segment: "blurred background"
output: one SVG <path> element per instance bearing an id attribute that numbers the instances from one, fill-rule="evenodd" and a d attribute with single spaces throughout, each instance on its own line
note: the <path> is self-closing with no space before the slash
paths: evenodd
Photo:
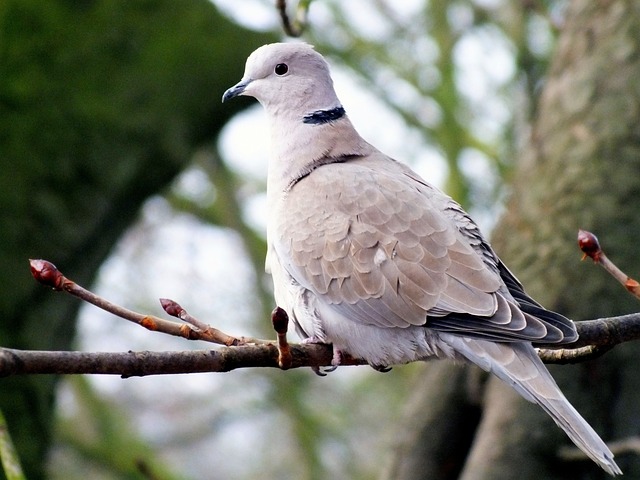
<path id="1" fill-rule="evenodd" d="M 48 258 L 72 279 L 127 308 L 163 316 L 157 298 L 172 298 L 200 319 L 231 334 L 272 338 L 269 313 L 274 306 L 270 278 L 265 275 L 265 187 L 269 150 L 268 130 L 260 107 L 251 98 L 220 104 L 222 93 L 241 78 L 248 53 L 265 43 L 287 39 L 273 0 L 209 1 L 5 0 L 0 3 L 0 341 L 1 346 L 26 349 L 102 351 L 203 349 L 212 345 L 155 334 L 35 284 L 28 271 L 27 258 Z M 294 18 L 298 7 L 309 15 L 302 37 L 329 59 L 339 97 L 363 137 L 450 194 L 470 212 L 487 234 L 495 230 L 495 247 L 533 294 L 548 306 L 580 320 L 632 311 L 638 306 L 596 268 L 580 262 L 574 239 L 578 227 L 595 229 L 607 242 L 608 252 L 633 274 L 640 266 L 632 239 L 640 223 L 631 205 L 640 193 L 640 92 L 634 79 L 640 71 L 640 11 L 635 2 L 464 0 L 349 0 L 289 1 L 288 12 Z M 506 394 L 523 426 L 516 434 L 501 426 L 505 448 L 492 447 L 481 469 L 476 459 L 481 437 L 488 434 L 486 400 L 497 386 L 475 370 L 429 364 L 396 367 L 385 376 L 365 367 L 343 367 L 321 379 L 309 370 L 283 372 L 262 370 L 125 379 L 112 376 L 1 378 L 0 404 L 28 478 L 162 479 L 487 478 L 543 478 L 605 478 L 589 462 L 557 462 L 557 447 L 568 442 L 541 413 Z M 606 439 L 635 437 L 639 422 L 632 365 L 638 354 L 626 345 L 603 361 L 556 369 L 562 389 Z M 620 462 L 628 478 L 640 478 L 635 452 L 623 451 Z"/>

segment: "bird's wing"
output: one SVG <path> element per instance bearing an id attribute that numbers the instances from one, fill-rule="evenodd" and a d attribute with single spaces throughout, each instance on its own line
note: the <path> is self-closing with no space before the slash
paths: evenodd
<path id="1" fill-rule="evenodd" d="M 321 166 L 295 184 L 284 198 L 281 208 L 286 214 L 279 215 L 280 222 L 274 225 L 275 248 L 284 267 L 295 280 L 346 317 L 355 321 L 387 327 L 402 327 L 425 324 L 429 315 L 443 316 L 453 312 L 483 317 L 490 323 L 500 304 L 495 293 L 502 284 L 499 276 L 489 269 L 451 221 L 431 201 L 430 192 L 404 175 L 402 170 L 371 168 L 362 160 Z"/>
<path id="2" fill-rule="evenodd" d="M 540 344 L 574 343 L 578 337 L 574 322 L 556 312 L 545 309 L 525 292 L 522 285 L 495 253 L 473 220 L 460 205 L 445 195 L 435 196 L 438 208 L 455 224 L 465 239 L 492 271 L 499 275 L 503 283 L 498 292 L 498 300 L 505 308 L 498 307 L 498 312 L 510 312 L 517 317 L 524 315 L 525 327 L 521 329 L 523 322 L 510 320 L 508 329 L 501 328 L 496 331 L 490 327 L 497 321 L 489 322 L 463 314 L 452 314 L 442 317 L 433 318 L 429 325 L 436 330 L 461 333 L 489 340 L 504 341 L 525 339 Z M 419 184 L 432 188 L 426 182 L 412 171 L 405 167 L 405 174 Z"/>

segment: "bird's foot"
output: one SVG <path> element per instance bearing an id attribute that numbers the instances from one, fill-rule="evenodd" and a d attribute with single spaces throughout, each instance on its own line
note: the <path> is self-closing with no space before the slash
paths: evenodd
<path id="1" fill-rule="evenodd" d="M 325 376 L 329 373 L 335 371 L 341 363 L 342 359 L 342 355 L 339 349 L 332 345 L 333 351 L 333 355 L 331 363 L 331 366 L 323 367 L 312 367 L 312 369 L 317 375 L 321 376 Z M 328 343 L 321 338 L 314 336 L 303 339 L 301 342 L 303 344 L 326 344 Z"/>
<path id="2" fill-rule="evenodd" d="M 343 355 L 341 350 L 334 346 L 333 347 L 333 355 L 331 363 L 334 370 L 343 363 Z"/>

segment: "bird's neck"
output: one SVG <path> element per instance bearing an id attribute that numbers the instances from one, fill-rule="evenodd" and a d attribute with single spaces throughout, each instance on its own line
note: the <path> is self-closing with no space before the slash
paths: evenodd
<path id="1" fill-rule="evenodd" d="M 301 175 L 307 173 L 314 165 L 330 163 L 334 157 L 337 161 L 347 156 L 368 154 L 373 148 L 360 136 L 351 123 L 342 106 L 337 105 L 327 108 L 322 108 L 302 113 L 288 115 L 281 112 L 270 116 L 272 151 L 272 156 L 269 166 L 269 189 L 275 193 L 285 191 Z"/>

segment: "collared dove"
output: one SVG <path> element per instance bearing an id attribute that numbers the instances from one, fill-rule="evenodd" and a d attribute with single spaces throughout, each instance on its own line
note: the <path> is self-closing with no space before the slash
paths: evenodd
<path id="1" fill-rule="evenodd" d="M 326 60 L 306 43 L 278 43 L 262 46 L 249 56 L 242 80 L 224 93 L 223 101 L 242 95 L 255 97 L 266 110 L 271 129 L 272 153 L 268 173 L 267 271 L 272 274 L 276 304 L 287 312 L 303 341 L 333 344 L 335 365 L 339 364 L 341 352 L 363 359 L 375 368 L 438 357 L 467 360 L 496 375 L 529 401 L 539 404 L 585 453 L 611 475 L 621 474 L 611 451 L 563 395 L 531 344 L 571 343 L 578 338 L 574 323 L 561 315 L 547 310 L 526 294 L 521 284 L 500 260 L 468 214 L 457 203 L 402 164 L 380 152 L 358 135 L 337 97 Z"/>

